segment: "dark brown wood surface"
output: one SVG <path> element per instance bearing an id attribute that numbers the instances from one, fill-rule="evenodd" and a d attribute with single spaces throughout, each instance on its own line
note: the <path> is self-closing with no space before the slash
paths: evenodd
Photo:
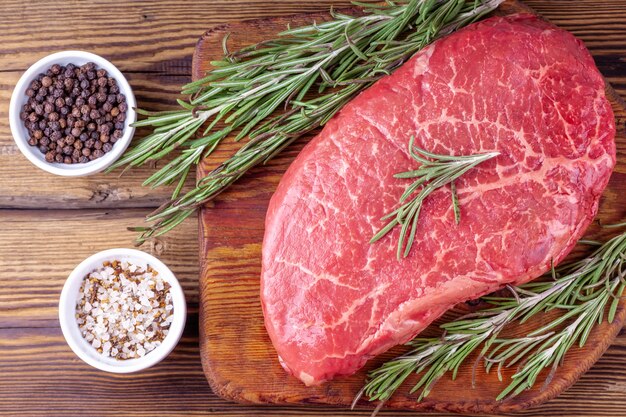
<path id="1" fill-rule="evenodd" d="M 133 234 L 125 230 L 126 226 L 140 224 L 146 211 L 157 206 L 166 198 L 167 190 L 149 190 L 139 186 L 151 170 L 141 169 L 122 176 L 104 175 L 75 179 L 59 178 L 35 169 L 19 152 L 12 140 L 8 125 L 8 105 L 11 92 L 21 73 L 32 63 L 53 51 L 81 49 L 98 53 L 114 62 L 127 76 L 142 107 L 156 111 L 172 107 L 180 85 L 190 80 L 192 55 L 197 39 L 209 27 L 231 21 L 329 9 L 329 5 L 347 6 L 346 0 L 167 0 L 129 2 L 124 0 L 80 1 L 39 1 L 5 0 L 0 3 L 0 211 L 0 416 L 186 416 L 190 415 L 249 416 L 370 416 L 368 411 L 351 412 L 343 408 L 302 406 L 264 407 L 237 404 L 219 398 L 211 390 L 202 371 L 198 346 L 198 271 L 197 220 L 191 219 L 172 233 L 144 247 L 170 265 L 183 284 L 190 309 L 184 338 L 167 360 L 145 372 L 131 375 L 112 375 L 92 369 L 73 354 L 62 337 L 57 318 L 57 300 L 66 277 L 76 264 L 97 250 L 132 245 Z M 588 44 L 600 68 L 621 95 L 626 98 L 626 0 L 530 0 L 526 2 L 554 22 L 576 34 Z M 624 330 L 597 364 L 564 394 L 540 407 L 517 414 L 527 416 L 626 416 L 626 334 Z M 225 193 L 220 201 L 234 201 L 234 194 Z M 417 415 L 390 411 L 382 415 Z M 233 281 L 239 271 L 230 271 Z M 244 328 L 240 337 L 246 337 L 248 330 Z"/>

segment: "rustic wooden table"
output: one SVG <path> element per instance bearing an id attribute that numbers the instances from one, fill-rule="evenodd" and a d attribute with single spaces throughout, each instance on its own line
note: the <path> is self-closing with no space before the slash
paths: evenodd
<path id="1" fill-rule="evenodd" d="M 142 108 L 167 109 L 176 97 L 179 86 L 190 79 L 192 52 L 198 37 L 210 26 L 232 20 L 327 9 L 331 5 L 347 5 L 346 1 L 243 0 L 169 1 L 38 1 L 2 0 L 0 18 L 0 197 L 0 415 L 93 416 L 117 415 L 132 416 L 226 415 L 230 416 L 343 415 L 368 416 L 368 412 L 350 412 L 342 409 L 291 407 L 252 407 L 226 402 L 212 393 L 202 372 L 198 350 L 197 223 L 194 218 L 164 237 L 143 247 L 167 263 L 183 283 L 190 311 L 184 336 L 176 350 L 163 362 L 149 370 L 133 375 L 113 375 L 100 372 L 81 362 L 64 343 L 57 317 L 58 296 L 68 272 L 87 255 L 110 247 L 131 246 L 134 235 L 125 227 L 140 224 L 145 213 L 165 200 L 168 190 L 150 190 L 139 186 L 150 170 L 141 168 L 120 178 L 116 175 L 98 175 L 81 179 L 67 179 L 49 175 L 31 165 L 19 152 L 12 139 L 8 124 L 8 107 L 11 91 L 23 71 L 36 60 L 56 50 L 81 49 L 100 54 L 114 62 L 127 76 Z M 557 24 L 582 38 L 594 55 L 599 68 L 622 96 L 626 95 L 626 0 L 529 0 L 525 2 Z M 590 372 L 561 397 L 541 407 L 520 414 L 528 416 L 626 416 L 626 331 L 622 331 L 615 343 Z"/>

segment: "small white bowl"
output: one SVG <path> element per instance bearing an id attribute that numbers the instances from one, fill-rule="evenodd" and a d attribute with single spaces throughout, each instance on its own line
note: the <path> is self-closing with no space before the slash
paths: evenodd
<path id="1" fill-rule="evenodd" d="M 162 360 L 174 349 L 181 337 L 184 329 L 186 318 L 186 304 L 183 291 L 177 279 L 168 267 L 162 262 L 150 254 L 134 249 L 116 248 L 97 253 L 87 258 L 76 267 L 69 276 L 61 293 L 59 305 L 59 318 L 62 331 L 67 343 L 75 354 L 86 363 L 100 370 L 115 373 L 130 373 L 149 368 Z M 102 268 L 102 262 L 114 260 L 123 261 L 129 261 L 136 265 L 144 267 L 148 264 L 171 286 L 170 290 L 173 304 L 173 319 L 168 334 L 159 346 L 142 357 L 136 359 L 120 360 L 102 355 L 85 340 L 81 334 L 75 317 L 76 311 L 76 303 L 81 285 L 86 275 L 97 269 Z"/>
<path id="2" fill-rule="evenodd" d="M 22 154 L 32 163 L 41 169 L 50 173 L 62 176 L 80 177 L 97 173 L 103 171 L 115 162 L 123 153 L 130 143 L 135 129 L 131 125 L 136 119 L 135 109 L 136 105 L 135 97 L 129 84 L 121 72 L 109 61 L 97 55 L 81 51 L 63 51 L 46 56 L 35 63 L 21 76 L 12 94 L 9 110 L 10 128 L 14 139 Z M 44 72 L 54 64 L 65 65 L 72 63 L 79 66 L 89 62 L 94 62 L 98 68 L 105 69 L 110 77 L 116 80 L 121 93 L 125 95 L 128 107 L 123 136 L 114 144 L 113 149 L 102 157 L 86 163 L 70 164 L 56 163 L 50 163 L 46 161 L 44 156 L 37 147 L 28 145 L 28 132 L 20 116 L 23 105 L 27 102 L 26 90 L 30 84 L 39 74 Z"/>

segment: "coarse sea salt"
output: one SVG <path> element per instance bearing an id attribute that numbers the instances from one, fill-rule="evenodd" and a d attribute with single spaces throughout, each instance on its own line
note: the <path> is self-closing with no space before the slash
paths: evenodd
<path id="1" fill-rule="evenodd" d="M 104 262 L 102 267 L 92 272 L 85 277 L 81 285 L 76 306 L 76 319 L 83 338 L 101 354 L 121 360 L 134 359 L 144 356 L 159 346 L 167 335 L 173 318 L 173 304 L 169 284 L 161 278 L 157 271 L 149 267 L 145 268 L 127 261 Z"/>

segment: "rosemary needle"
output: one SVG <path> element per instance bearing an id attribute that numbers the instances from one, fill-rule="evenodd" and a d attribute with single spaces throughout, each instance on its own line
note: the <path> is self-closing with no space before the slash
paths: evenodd
<path id="1" fill-rule="evenodd" d="M 146 217 L 151 226 L 134 229 L 142 232 L 137 241 L 165 233 L 186 219 L 200 206 L 218 195 L 253 167 L 268 161 L 299 137 L 323 125 L 342 107 L 359 92 L 381 77 L 392 72 L 418 51 L 436 39 L 470 23 L 496 8 L 504 0 L 407 0 L 381 5 L 354 3 L 365 8 L 363 16 L 351 16 L 331 10 L 332 20 L 303 27 L 288 29 L 275 38 L 229 54 L 224 40 L 224 60 L 212 62 L 213 68 L 204 78 L 184 86 L 182 93 L 191 95 L 188 101 L 178 100 L 179 110 L 155 113 L 138 110 L 145 118 L 135 123 L 137 127 L 149 127 L 153 131 L 143 138 L 112 167 L 134 167 L 162 159 L 172 153 L 174 158 L 145 181 L 143 185 L 155 187 L 177 183 L 170 201 Z M 231 135 L 237 140 L 248 137 L 249 141 L 182 196 L 181 191 L 186 178 L 201 160 L 211 154 L 219 142 Z"/>
<path id="2" fill-rule="evenodd" d="M 398 174 L 394 177 L 403 179 L 418 178 L 412 184 L 407 187 L 400 199 L 401 206 L 385 216 L 380 220 L 389 220 L 385 226 L 371 238 L 370 244 L 379 240 L 397 226 L 401 226 L 400 235 L 397 250 L 397 258 L 406 257 L 409 253 L 415 238 L 417 225 L 423 202 L 434 191 L 449 184 L 451 185 L 452 203 L 456 224 L 460 222 L 460 212 L 456 190 L 455 181 L 472 168 L 485 161 L 497 156 L 500 152 L 492 152 L 474 155 L 460 156 L 441 155 L 425 151 L 414 145 L 414 137 L 412 136 L 409 142 L 409 152 L 412 158 L 420 163 L 419 169 Z M 407 201 L 410 196 L 414 197 Z"/>
<path id="3" fill-rule="evenodd" d="M 481 362 L 489 372 L 495 365 L 500 378 L 502 369 L 514 366 L 519 367 L 497 400 L 515 396 L 535 385 L 541 371 L 546 368 L 551 369 L 543 385 L 550 382 L 557 368 L 563 361 L 566 353 L 574 345 L 583 346 L 587 340 L 593 327 L 605 320 L 613 322 L 621 296 L 626 288 L 626 231 L 603 244 L 587 258 L 552 270 L 542 281 L 525 284 L 515 289 L 515 295 L 506 297 L 483 297 L 493 306 L 489 309 L 468 315 L 440 326 L 445 333 L 439 338 L 417 338 L 407 344 L 413 349 L 406 354 L 384 364 L 370 373 L 368 380 L 355 400 L 355 404 L 363 394 L 372 400 L 386 401 L 413 374 L 422 375 L 410 392 L 420 391 L 418 402 L 427 396 L 437 380 L 447 372 L 451 372 L 454 379 L 460 366 L 474 352 L 480 348 L 476 365 Z M 508 338 L 499 336 L 503 329 L 528 320 L 536 314 L 556 309 L 563 310 L 564 315 L 520 338 Z"/>

